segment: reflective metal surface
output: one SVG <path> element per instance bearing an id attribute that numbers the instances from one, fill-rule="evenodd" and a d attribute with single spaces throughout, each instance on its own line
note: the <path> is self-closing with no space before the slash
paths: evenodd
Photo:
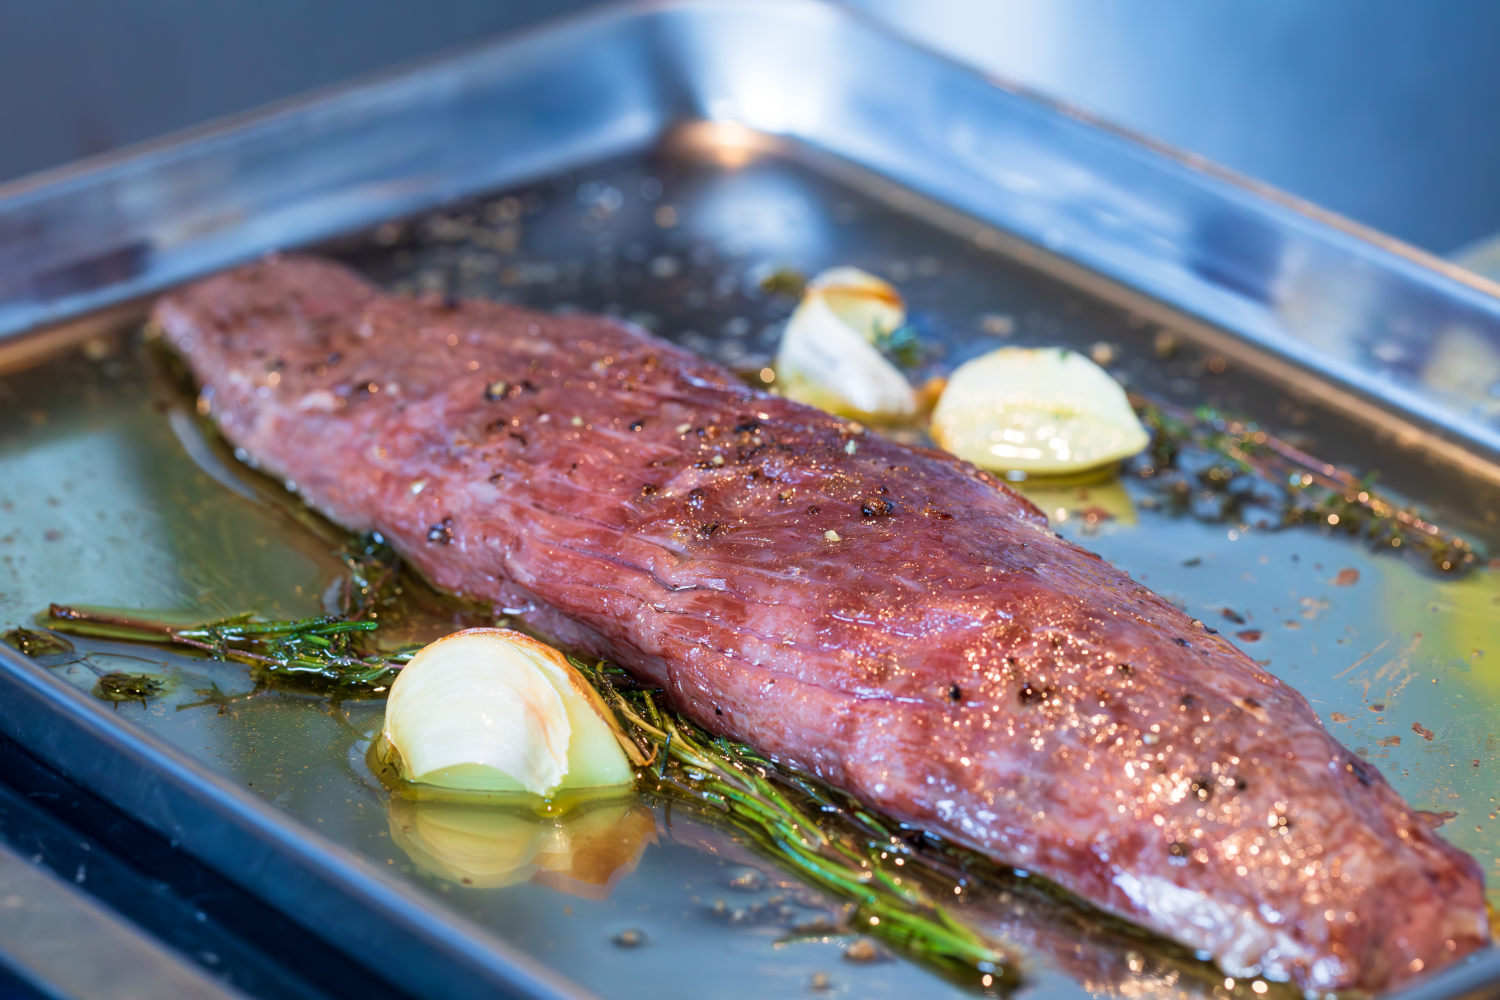
<path id="1" fill-rule="evenodd" d="M 0 202 L 0 225 L 35 227 L 0 314 L 17 327 L 133 295 L 274 245 L 317 238 L 484 188 L 484 199 L 326 247 L 387 285 L 619 313 L 743 369 L 763 365 L 789 303 L 759 292 L 756 279 L 773 266 L 862 265 L 897 282 L 925 332 L 955 363 L 995 343 L 1114 344 L 1121 378 L 1165 399 L 1231 407 L 1303 436 L 1321 458 L 1381 473 L 1383 483 L 1496 550 L 1500 499 L 1476 436 L 1472 453 L 1430 447 L 1443 422 L 1456 443 L 1467 419 L 1426 401 L 1451 390 L 1426 367 L 1409 373 L 1408 409 L 1368 407 L 1324 376 L 1350 364 L 1365 300 L 1305 286 L 1294 301 L 1342 320 L 1333 355 L 1287 346 L 1251 321 L 1275 319 L 1230 253 L 1189 267 L 1183 225 L 1202 216 L 1230 220 L 1200 245 L 1233 250 L 1248 218 L 1277 234 L 1252 256 L 1294 275 L 1300 259 L 1363 276 L 1397 303 L 1432 297 L 1445 309 L 1489 309 L 1453 280 L 1222 181 L 1061 117 L 809 5 L 684 7 L 584 23 L 501 58 L 485 55 L 204 141 Z M 0 728 L 232 878 L 417 992 L 554 996 L 580 988 L 611 996 L 945 996 L 962 990 L 909 963 L 845 963 L 842 938 L 794 935 L 797 925 L 831 906 L 717 832 L 686 817 L 656 814 L 640 857 L 598 891 L 559 892 L 555 869 L 531 856 L 518 881 L 487 848 L 485 871 L 463 874 L 424 828 L 508 844 L 508 833 L 399 814 L 366 769 L 362 746 L 379 725 L 379 705 L 251 691 L 241 669 L 97 643 L 40 664 L 0 650 Z M 1059 527 L 1210 623 L 1245 619 L 1247 649 L 1308 695 L 1338 737 L 1373 760 L 1418 807 L 1454 813 L 1444 832 L 1498 875 L 1492 800 L 1500 794 L 1499 689 L 1483 652 L 1495 646 L 1500 577 L 1490 570 L 1451 580 L 1314 529 L 1263 534 L 1152 510 L 1132 484 L 1037 494 Z M 0 629 L 28 622 L 52 600 L 213 614 L 253 608 L 271 616 L 312 611 L 338 567 L 327 546 L 259 492 L 196 432 L 189 403 L 162 381 L 128 327 L 118 325 L 48 361 L 45 339 L 18 338 L 0 353 Z M 1213 970 L 1047 904 L 1018 884 L 971 916 L 1022 945 L 1034 997 L 1215 995 L 1224 985 Z M 110 707 L 87 693 L 107 669 L 153 670 L 172 682 L 162 699 Z M 736 48 L 764 44 L 766 65 L 828 67 L 793 103 Z M 77 255 L 91 231 L 141 243 L 100 271 Z M 805 47 L 836 29 L 869 60 L 817 64 Z M 442 131 L 466 120 L 502 138 L 468 146 Z M 505 97 L 556 101 L 545 124 Z M 712 120 L 659 131 L 699 100 Z M 1458 974 L 1488 977 L 1500 960 L 1492 949 Z M 1169 361 L 1155 347 L 1165 328 L 1185 347 Z M 547 178 L 502 192 L 491 186 L 542 173 Z M 1125 288 L 1077 264 L 1136 279 Z M 1195 302 L 1197 319 L 1169 308 Z"/>

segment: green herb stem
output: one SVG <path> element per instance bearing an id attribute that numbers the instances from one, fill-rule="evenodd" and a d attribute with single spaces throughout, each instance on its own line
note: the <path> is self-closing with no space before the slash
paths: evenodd
<path id="1" fill-rule="evenodd" d="M 927 866 L 880 822 L 842 795 L 808 777 L 783 768 L 748 747 L 714 735 L 661 707 L 657 691 L 616 687 L 606 669 L 574 662 L 614 711 L 622 728 L 654 762 L 645 771 L 654 781 L 655 794 L 721 819 L 808 881 L 854 905 L 856 930 L 879 937 L 950 974 L 970 981 L 989 974 L 991 986 L 1003 990 L 1019 981 L 1014 954 L 956 918 L 930 887 L 935 883 L 952 883 L 949 875 Z"/>
<path id="2" fill-rule="evenodd" d="M 1131 465 L 1134 473 L 1174 505 L 1216 519 L 1247 516 L 1256 511 L 1282 525 L 1317 523 L 1361 537 L 1376 547 L 1419 552 L 1441 573 L 1462 573 L 1478 565 L 1479 557 L 1471 543 L 1375 490 L 1373 476 L 1360 477 L 1313 456 L 1248 420 L 1203 407 L 1188 409 L 1133 395 L 1130 399 L 1153 437 L 1148 451 Z"/>
<path id="3" fill-rule="evenodd" d="M 416 651 L 411 649 L 382 652 L 362 649 L 354 640 L 372 633 L 378 626 L 374 620 L 352 621 L 329 615 L 284 621 L 259 621 L 246 614 L 209 622 L 181 625 L 108 611 L 53 604 L 43 623 L 54 630 L 80 636 L 183 647 L 216 659 L 251 664 L 270 676 L 292 676 L 352 693 L 381 691 Z"/>

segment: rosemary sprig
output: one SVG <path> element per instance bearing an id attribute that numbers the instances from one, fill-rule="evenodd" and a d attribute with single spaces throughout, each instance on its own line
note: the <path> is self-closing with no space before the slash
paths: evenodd
<path id="1" fill-rule="evenodd" d="M 1468 541 L 1423 518 L 1414 508 L 1401 505 L 1374 490 L 1374 476 L 1361 477 L 1317 458 L 1265 430 L 1252 420 L 1201 407 L 1191 410 L 1133 395 L 1131 399 L 1153 439 L 1147 451 L 1130 465 L 1133 472 L 1174 508 L 1207 520 L 1234 519 L 1271 526 L 1318 523 L 1364 539 L 1374 547 L 1420 552 L 1438 571 L 1463 573 L 1479 564 L 1478 554 Z"/>
<path id="2" fill-rule="evenodd" d="M 958 919 L 931 888 L 934 881 L 953 883 L 929 867 L 894 825 L 874 815 L 853 800 L 811 778 L 782 767 L 746 745 L 712 735 L 689 720 L 662 707 L 657 690 L 618 686 L 603 663 L 593 666 L 572 660 L 614 711 L 621 726 L 651 761 L 643 770 L 643 780 L 656 796 L 684 804 L 727 824 L 808 881 L 854 905 L 854 931 L 879 937 L 906 953 L 970 984 L 1004 991 L 1019 982 L 1014 955 Z"/>
<path id="3" fill-rule="evenodd" d="M 184 647 L 217 660 L 234 661 L 252 665 L 265 676 L 292 680 L 353 693 L 379 693 L 387 687 L 398 669 L 414 655 L 415 648 L 381 653 L 365 649 L 359 640 L 378 628 L 378 622 L 327 615 L 284 621 L 261 621 L 247 613 L 213 621 L 181 625 L 108 611 L 53 604 L 42 624 L 56 631 L 79 636 Z"/>
<path id="4" fill-rule="evenodd" d="M 402 665 L 413 657 L 419 646 L 385 650 L 372 642 L 379 615 L 401 597 L 399 558 L 378 533 L 350 539 L 338 552 L 346 570 L 335 587 L 338 613 L 271 622 L 247 613 L 189 625 L 145 618 L 115 610 L 88 608 L 53 603 L 41 623 L 54 631 L 73 635 L 180 647 L 217 660 L 247 663 L 256 669 L 261 680 L 282 680 L 339 694 L 382 694 Z"/>

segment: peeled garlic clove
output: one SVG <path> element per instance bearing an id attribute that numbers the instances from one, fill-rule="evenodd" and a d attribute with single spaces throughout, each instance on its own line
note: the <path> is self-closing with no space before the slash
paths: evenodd
<path id="1" fill-rule="evenodd" d="M 840 266 L 823 271 L 810 281 L 803 297 L 804 303 L 810 296 L 819 300 L 843 323 L 872 344 L 900 327 L 906 320 L 904 301 L 897 288 L 883 279 L 854 267 Z"/>
<path id="2" fill-rule="evenodd" d="M 521 792 L 547 797 L 561 790 L 629 785 L 634 776 L 615 733 L 601 711 L 597 696 L 559 652 L 525 635 L 505 629 L 479 628 L 458 632 L 426 646 L 398 673 L 387 702 L 384 737 L 397 756 L 402 779 L 427 785 L 476 791 Z"/>
<path id="3" fill-rule="evenodd" d="M 844 416 L 876 421 L 912 417 L 918 412 L 917 397 L 906 377 L 873 346 L 878 337 L 901 326 L 905 320 L 904 303 L 895 288 L 881 279 L 855 268 L 841 267 L 820 273 L 808 286 L 783 335 L 775 364 L 781 392 L 787 397 Z"/>
<path id="4" fill-rule="evenodd" d="M 1085 356 L 1067 349 L 1005 347 L 975 358 L 954 371 L 933 412 L 931 430 L 934 440 L 944 449 L 983 468 L 995 471 L 1019 471 L 1041 475 L 1071 474 L 1105 465 L 1138 453 L 1149 444 L 1149 436 L 1134 413 L 1122 388 L 1101 368 Z"/>

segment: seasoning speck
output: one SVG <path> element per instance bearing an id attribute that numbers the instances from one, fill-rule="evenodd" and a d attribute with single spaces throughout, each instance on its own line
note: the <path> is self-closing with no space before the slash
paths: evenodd
<path id="1" fill-rule="evenodd" d="M 861 937 L 847 946 L 843 953 L 844 959 L 851 962 L 865 964 L 881 961 L 888 956 L 868 937 Z"/>
<path id="2" fill-rule="evenodd" d="M 834 529 L 829 529 L 824 532 L 824 539 L 830 542 L 837 542 L 841 541 L 841 537 Z"/>
<path id="3" fill-rule="evenodd" d="M 857 441 L 851 439 L 851 440 L 847 442 L 844 448 L 845 453 L 851 455 L 855 454 L 858 449 L 858 445 Z"/>
<path id="4" fill-rule="evenodd" d="M 635 948 L 644 943 L 645 937 L 644 933 L 636 929 L 626 929 L 615 935 L 612 940 L 615 945 L 622 948 Z"/>
<path id="5" fill-rule="evenodd" d="M 984 333 L 998 337 L 1009 337 L 1015 333 L 1017 326 L 1015 319 L 1009 315 L 999 314 L 986 314 L 980 318 L 980 326 Z"/>
<path id="6" fill-rule="evenodd" d="M 507 382 L 502 380 L 489 383 L 486 387 L 484 395 L 486 400 L 492 402 L 501 399 L 507 393 L 509 386 Z"/>
<path id="7" fill-rule="evenodd" d="M 680 434 L 687 434 L 692 428 L 691 423 L 681 423 L 675 429 L 675 433 Z"/>
<path id="8" fill-rule="evenodd" d="M 583 426 L 584 422 L 583 418 L 580 416 L 573 416 L 570 421 L 571 426 L 578 427 Z"/>
<path id="9" fill-rule="evenodd" d="M 434 543 L 446 545 L 452 542 L 452 518 L 444 518 L 439 522 L 430 526 L 427 533 L 427 540 Z"/>
<path id="10" fill-rule="evenodd" d="M 1333 581 L 1334 585 L 1346 587 L 1354 585 L 1360 578 L 1360 573 L 1357 569 L 1350 567 L 1340 569 Z"/>
<path id="11" fill-rule="evenodd" d="M 766 880 L 763 874 L 753 869 L 747 869 L 729 880 L 729 887 L 740 891 L 753 892 L 765 888 Z"/>

